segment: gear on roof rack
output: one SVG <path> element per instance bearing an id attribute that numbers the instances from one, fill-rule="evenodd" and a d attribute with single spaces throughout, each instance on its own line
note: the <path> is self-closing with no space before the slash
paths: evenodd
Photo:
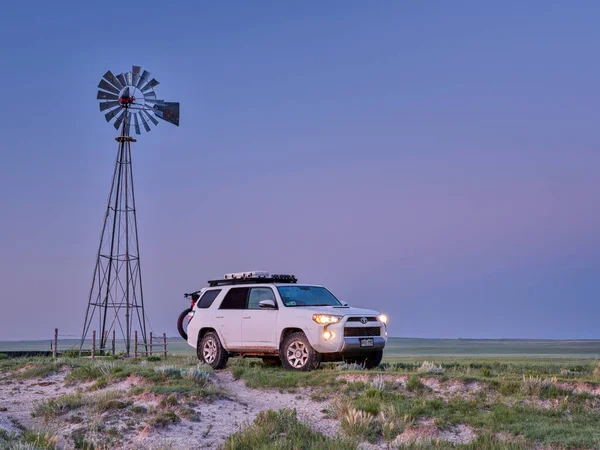
<path id="1" fill-rule="evenodd" d="M 211 280 L 208 281 L 210 287 L 230 285 L 240 284 L 263 283 L 287 283 L 294 284 L 297 282 L 297 278 L 293 275 L 289 274 L 270 274 L 269 272 L 259 271 L 252 271 L 250 272 L 229 273 L 224 275 L 223 279 Z"/>

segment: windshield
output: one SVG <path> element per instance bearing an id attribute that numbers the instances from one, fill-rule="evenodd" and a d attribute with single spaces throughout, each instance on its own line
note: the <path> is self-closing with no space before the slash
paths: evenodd
<path id="1" fill-rule="evenodd" d="M 288 307 L 303 306 L 341 306 L 341 304 L 333 294 L 323 287 L 309 286 L 279 286 L 278 289 L 284 305 Z"/>

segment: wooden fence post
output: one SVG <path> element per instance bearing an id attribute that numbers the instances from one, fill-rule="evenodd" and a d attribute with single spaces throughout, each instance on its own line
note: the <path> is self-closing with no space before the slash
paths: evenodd
<path id="1" fill-rule="evenodd" d="M 153 334 L 151 331 L 149 334 L 149 357 L 153 355 L 152 347 L 153 341 Z M 147 357 L 148 355 L 148 354 L 146 355 Z"/>
<path id="2" fill-rule="evenodd" d="M 163 351 L 164 359 L 167 359 L 167 342 L 166 333 L 163 333 Z"/>
<path id="3" fill-rule="evenodd" d="M 137 330 L 134 330 L 134 358 L 137 358 L 138 356 L 138 339 Z"/>
<path id="4" fill-rule="evenodd" d="M 92 332 L 92 343 L 91 354 L 91 358 L 94 359 L 95 357 L 96 338 L 96 332 L 94 329 Z"/>
<path id="5" fill-rule="evenodd" d="M 112 354 L 115 355 L 116 346 L 115 342 L 116 334 L 116 330 L 113 329 L 112 334 Z"/>
<path id="6" fill-rule="evenodd" d="M 52 353 L 54 358 L 58 357 L 57 356 L 57 350 L 58 332 L 58 328 L 55 328 L 54 332 L 54 336 Z"/>

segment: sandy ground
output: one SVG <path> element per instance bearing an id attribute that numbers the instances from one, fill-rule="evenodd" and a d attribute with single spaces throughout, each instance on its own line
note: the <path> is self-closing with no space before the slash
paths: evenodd
<path id="1" fill-rule="evenodd" d="M 257 390 L 247 388 L 243 381 L 235 380 L 229 372 L 223 371 L 214 375 L 213 382 L 226 393 L 226 398 L 219 399 L 211 403 L 198 403 L 191 407 L 199 416 L 201 420 L 193 422 L 184 419 L 179 423 L 165 428 L 157 429 L 146 426 L 142 430 L 133 432 L 128 440 L 120 445 L 121 449 L 183 449 L 218 448 L 229 436 L 252 422 L 259 412 L 265 410 L 287 408 L 296 409 L 299 419 L 311 426 L 314 430 L 330 436 L 338 434 L 338 422 L 325 416 L 322 411 L 328 403 L 311 401 L 308 390 L 298 390 L 295 394 L 284 393 L 274 390 Z M 65 371 L 48 377 L 42 380 L 28 380 L 18 381 L 5 374 L 0 379 L 0 428 L 10 432 L 18 432 L 20 426 L 31 428 L 42 426 L 53 430 L 52 424 L 43 424 L 31 415 L 36 403 L 67 393 L 72 393 L 79 389 L 85 389 L 86 385 L 64 386 Z M 60 448 L 72 448 L 69 437 L 72 431 L 80 425 L 66 423 L 61 424 L 60 429 L 53 428 L 60 434 L 59 443 Z M 142 406 L 155 406 L 158 402 L 158 397 L 143 395 L 135 399 L 135 404 Z M 127 391 L 137 381 L 131 378 L 120 383 L 110 386 L 102 391 L 117 390 Z M 118 426 L 120 421 L 111 422 L 109 418 L 105 423 Z"/>

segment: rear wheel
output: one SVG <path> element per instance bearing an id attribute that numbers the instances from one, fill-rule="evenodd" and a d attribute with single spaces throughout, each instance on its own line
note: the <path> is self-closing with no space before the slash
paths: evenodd
<path id="1" fill-rule="evenodd" d="M 225 367 L 228 359 L 228 354 L 221 344 L 218 335 L 214 332 L 209 332 L 204 335 L 197 347 L 197 357 L 203 362 L 209 365 L 214 369 L 221 369 Z"/>
<path id="2" fill-rule="evenodd" d="M 189 323 L 189 319 L 188 315 L 194 310 L 191 308 L 189 308 L 185 310 L 179 315 L 177 322 L 177 328 L 179 333 L 184 340 L 187 340 L 188 337 L 187 332 L 187 327 Z"/>
<path id="3" fill-rule="evenodd" d="M 294 332 L 287 336 L 284 340 L 283 344 L 280 349 L 280 358 L 284 367 L 289 370 L 308 371 L 318 368 L 321 361 L 321 355 L 313 349 L 304 333 L 300 332 Z"/>

